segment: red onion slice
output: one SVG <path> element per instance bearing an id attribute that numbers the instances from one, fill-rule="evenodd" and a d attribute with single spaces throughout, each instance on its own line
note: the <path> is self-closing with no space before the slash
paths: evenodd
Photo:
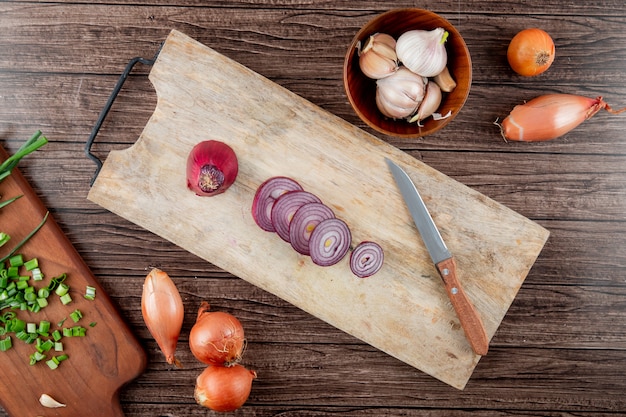
<path id="1" fill-rule="evenodd" d="M 290 242 L 293 248 L 298 252 L 304 255 L 310 255 L 309 242 L 311 234 L 318 224 L 325 220 L 335 218 L 333 211 L 327 206 L 321 203 L 309 203 L 300 207 L 295 213 L 290 224 L 289 233 Z"/>
<path id="2" fill-rule="evenodd" d="M 341 260 L 345 256 L 349 249 L 351 244 L 351 233 L 347 224 L 341 219 L 334 218 L 325 220 L 321 222 L 314 228 L 310 238 L 309 245 L 311 260 L 316 264 L 320 266 L 330 266 L 335 264 Z"/>
<path id="3" fill-rule="evenodd" d="M 279 197 L 289 191 L 297 190 L 301 191 L 302 187 L 294 180 L 290 178 L 281 176 L 277 176 L 268 179 L 259 186 L 255 194 L 252 205 L 252 215 L 255 221 L 260 228 L 266 231 L 272 232 L 276 231 L 271 221 L 271 210 L 274 203 Z"/>
<path id="4" fill-rule="evenodd" d="M 384 252 L 380 245 L 374 242 L 369 241 L 365 241 L 357 245 L 351 254 L 350 259 L 350 266 L 351 270 L 357 277 L 362 278 L 369 277 L 379 271 L 383 264 L 384 258 Z"/>
<path id="5" fill-rule="evenodd" d="M 271 210 L 271 221 L 276 232 L 281 238 L 287 242 L 290 242 L 289 230 L 291 221 L 296 211 L 302 206 L 309 203 L 321 203 L 321 201 L 318 197 L 311 193 L 306 191 L 289 191 L 278 198 L 274 203 Z"/>

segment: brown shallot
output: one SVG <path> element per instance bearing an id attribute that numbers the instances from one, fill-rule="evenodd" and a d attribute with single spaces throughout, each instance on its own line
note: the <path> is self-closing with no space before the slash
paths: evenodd
<path id="1" fill-rule="evenodd" d="M 141 303 L 143 319 L 148 329 L 166 358 L 167 363 L 182 367 L 175 355 L 175 352 L 184 317 L 184 308 L 182 299 L 178 290 L 169 275 L 160 269 L 153 268 L 147 276 L 144 283 Z"/>
<path id="2" fill-rule="evenodd" d="M 194 393 L 194 397 L 197 403 L 212 410 L 219 412 L 231 412 L 236 410 L 243 406 L 250 394 L 252 386 L 252 381 L 258 377 L 255 371 L 247 369 L 241 365 L 237 364 L 231 367 L 209 366 L 197 377 Z"/>
<path id="3" fill-rule="evenodd" d="M 500 127 L 502 136 L 506 140 L 533 142 L 551 140 L 566 134 L 603 109 L 613 114 L 624 112 L 626 108 L 614 111 L 601 97 L 593 98 L 569 94 L 547 94 L 535 98 L 521 105 L 517 105 L 501 123 L 494 123 Z"/>

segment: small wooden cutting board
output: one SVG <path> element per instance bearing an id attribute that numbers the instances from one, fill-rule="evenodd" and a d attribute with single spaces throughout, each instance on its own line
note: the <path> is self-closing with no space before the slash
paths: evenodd
<path id="1" fill-rule="evenodd" d="M 346 332 L 458 389 L 464 388 L 480 358 L 472 352 L 436 270 L 429 257 L 383 158 L 388 157 L 405 168 L 419 189 L 458 264 L 460 278 L 492 338 L 549 235 L 546 229 L 424 164 L 396 148 L 333 115 L 254 72 L 177 31 L 171 31 L 149 75 L 158 96 L 156 109 L 136 143 L 128 149 L 111 151 L 88 196 L 90 200 L 176 244 L 215 265 L 274 294 Z M 318 196 L 352 227 L 353 246 L 366 239 L 378 242 L 385 251 L 385 265 L 375 276 L 358 279 L 349 270 L 348 257 L 336 265 L 324 268 L 314 265 L 309 258 L 298 254 L 275 234 L 262 231 L 252 219 L 251 206 L 256 189 L 265 179 L 279 175 L 291 177 Z M 211 198 L 199 197 L 186 188 L 185 170 L 187 155 L 195 144 L 208 138 L 228 143 L 239 156 L 240 169 L 236 183 L 225 193 Z"/>
<path id="2" fill-rule="evenodd" d="M 29 281 L 37 289 L 48 286 L 51 279 L 66 273 L 72 301 L 65 306 L 54 293 L 48 299 L 48 305 L 38 313 L 13 310 L 22 321 L 38 324 L 42 319 L 51 322 L 51 331 L 79 325 L 87 329 L 84 337 L 62 337 L 63 352 L 48 351 L 46 359 L 33 365 L 29 365 L 29 356 L 36 351 L 34 344 L 27 344 L 16 338 L 14 333 L 3 335 L 0 339 L 11 336 L 13 348 L 5 352 L 0 352 L 0 404 L 11 417 L 55 416 L 62 417 L 88 416 L 93 417 L 124 417 L 118 398 L 118 389 L 142 373 L 147 363 L 145 352 L 124 321 L 110 299 L 50 214 L 44 225 L 17 253 L 22 254 L 25 260 L 37 258 L 45 279 L 41 281 Z M 42 202 L 18 170 L 13 170 L 12 174 L 0 183 L 1 202 L 20 195 L 23 196 L 0 210 L 0 231 L 7 233 L 12 237 L 0 250 L 0 258 L 4 257 L 41 222 L 47 211 Z M 60 408 L 45 408 L 37 401 L 42 394 L 47 394 L 67 406 Z M 60 363 L 59 367 L 52 371 L 44 361 L 62 353 L 68 355 L 68 359 Z M 84 297 L 87 285 L 96 288 L 95 300 L 88 300 Z M 77 308 L 84 317 L 76 323 L 69 316 Z M 0 160 L 4 161 L 8 155 L 0 146 Z M 23 267 L 19 275 L 30 276 Z M 5 309 L 0 314 L 4 314 L 12 310 Z M 45 152 L 45 148 L 37 152 Z"/>

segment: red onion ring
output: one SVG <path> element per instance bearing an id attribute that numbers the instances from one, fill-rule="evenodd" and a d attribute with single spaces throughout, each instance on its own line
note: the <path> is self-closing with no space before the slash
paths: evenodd
<path id="1" fill-rule="evenodd" d="M 335 218 L 333 211 L 327 206 L 321 203 L 309 203 L 300 207 L 295 213 L 290 224 L 289 233 L 290 242 L 293 248 L 302 255 L 310 255 L 309 243 L 312 232 L 320 222 L 329 219 Z"/>
<path id="2" fill-rule="evenodd" d="M 384 258 L 384 252 L 380 245 L 374 242 L 368 241 L 364 241 L 355 247 L 350 256 L 350 266 L 351 270 L 357 277 L 362 278 L 369 277 L 379 271 L 383 264 Z"/>
<path id="3" fill-rule="evenodd" d="M 347 224 L 341 219 L 333 218 L 335 219 L 327 219 L 319 223 L 312 232 L 309 243 L 309 248 L 311 259 L 314 263 L 320 266 L 330 266 L 335 264 L 341 260 L 345 256 L 349 249 L 351 244 L 351 233 Z"/>
<path id="4" fill-rule="evenodd" d="M 274 203 L 281 195 L 289 191 L 299 190 L 303 190 L 301 186 L 294 180 L 290 178 L 281 176 L 277 176 L 268 179 L 259 186 L 255 194 L 252 204 L 252 214 L 253 218 L 259 227 L 265 231 L 274 232 L 275 230 L 271 220 L 271 210 Z"/>
<path id="5" fill-rule="evenodd" d="M 306 191 L 299 191 L 289 191 L 278 198 L 274 203 L 271 210 L 271 221 L 276 232 L 281 238 L 287 242 L 290 242 L 289 230 L 291 221 L 296 211 L 302 206 L 309 203 L 321 203 L 321 201 L 318 197 L 311 193 Z"/>

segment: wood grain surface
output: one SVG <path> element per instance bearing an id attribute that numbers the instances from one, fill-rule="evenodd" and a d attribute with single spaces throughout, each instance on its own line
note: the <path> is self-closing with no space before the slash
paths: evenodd
<path id="1" fill-rule="evenodd" d="M 216 308 L 234 313 L 243 322 L 249 340 L 244 363 L 260 372 L 247 404 L 237 415 L 246 416 L 541 416 L 614 416 L 626 413 L 626 308 L 626 156 L 625 117 L 600 113 L 561 139 L 539 144 L 504 143 L 492 121 L 507 114 L 515 105 L 543 93 L 561 92 L 604 97 L 613 107 L 626 107 L 624 77 L 626 57 L 626 14 L 622 0 L 570 2 L 560 0 L 441 2 L 417 4 L 413 1 L 257 0 L 216 1 L 178 0 L 140 3 L 126 0 L 84 2 L 66 1 L 4 1 L 0 3 L 0 140 L 11 154 L 38 128 L 52 140 L 46 148 L 25 160 L 19 168 L 97 278 L 149 354 L 147 371 L 119 392 L 124 414 L 134 417 L 213 415 L 194 403 L 193 380 L 203 369 L 184 347 L 200 301 L 207 300 Z M 126 63 L 135 55 L 150 58 L 170 31 L 176 28 L 350 123 L 372 133 L 353 112 L 344 94 L 341 76 L 346 47 L 360 27 L 376 15 L 394 7 L 417 7 L 439 12 L 458 28 L 472 54 L 473 82 L 468 101 L 456 119 L 437 134 L 416 141 L 376 135 L 433 168 L 529 218 L 550 230 L 550 237 L 491 341 L 490 354 L 481 359 L 464 391 L 458 391 L 268 293 L 85 199 L 95 165 L 83 155 L 84 143 Z M 142 322 L 139 304 L 143 279 L 153 264 L 168 270 L 179 287 L 187 308 L 179 351 L 186 368 L 177 371 L 168 367 Z M 111 150 L 128 148 L 137 139 L 156 107 L 156 94 L 147 76 L 151 68 L 138 66 L 128 79 L 100 133 L 94 151 L 105 160 Z M 547 30 L 556 42 L 557 57 L 549 72 L 528 80 L 514 75 L 505 61 L 508 42 L 519 29 L 535 26 Z"/>

